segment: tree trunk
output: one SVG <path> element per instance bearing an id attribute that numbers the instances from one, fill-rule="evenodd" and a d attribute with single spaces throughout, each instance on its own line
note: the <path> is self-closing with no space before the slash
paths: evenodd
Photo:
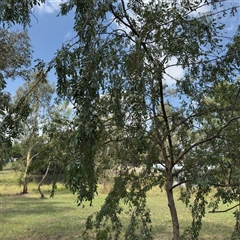
<path id="1" fill-rule="evenodd" d="M 28 192 L 27 184 L 28 186 L 27 180 L 27 176 L 24 172 L 24 176 L 23 189 L 22 194 L 27 194 Z"/>
<path id="2" fill-rule="evenodd" d="M 28 192 L 28 187 L 27 189 L 28 183 L 28 174 L 27 174 L 31 161 L 31 157 L 32 147 L 30 147 L 27 154 L 26 164 L 23 178 L 23 189 L 22 194 L 27 194 Z"/>
<path id="3" fill-rule="evenodd" d="M 46 198 L 45 197 L 42 191 L 41 190 L 41 186 L 43 182 L 47 175 L 50 168 L 51 162 L 49 162 L 48 166 L 45 173 L 43 177 L 38 185 L 38 190 L 40 194 L 42 199 Z"/>
<path id="4" fill-rule="evenodd" d="M 168 208 L 169 206 L 172 222 L 173 233 L 172 240 L 178 240 L 180 239 L 179 222 L 176 208 L 175 204 L 175 200 L 174 199 L 172 187 L 173 179 L 172 174 L 171 172 L 167 172 L 166 189 L 167 196 L 168 202 Z"/>

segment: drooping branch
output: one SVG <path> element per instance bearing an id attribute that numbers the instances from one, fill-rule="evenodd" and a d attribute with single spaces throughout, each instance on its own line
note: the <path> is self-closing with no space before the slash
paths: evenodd
<path id="1" fill-rule="evenodd" d="M 229 187 L 238 187 L 239 185 L 239 183 L 233 184 L 226 184 L 214 183 L 210 183 L 215 187 L 220 187 L 224 188 Z"/>
<path id="2" fill-rule="evenodd" d="M 216 210 L 210 211 L 208 212 L 211 213 L 220 213 L 227 212 L 239 206 L 240 206 L 240 203 L 232 207 L 225 210 L 220 210 L 214 211 Z"/>
<path id="3" fill-rule="evenodd" d="M 46 73 L 45 73 L 42 71 L 38 73 L 38 74 L 39 79 L 38 79 L 28 91 L 18 102 L 16 106 L 12 109 L 12 112 L 15 112 L 19 107 L 20 109 L 22 105 L 27 98 L 36 88 L 41 81 L 46 78 Z M 39 77 L 40 76 L 41 74 L 41 77 Z"/>

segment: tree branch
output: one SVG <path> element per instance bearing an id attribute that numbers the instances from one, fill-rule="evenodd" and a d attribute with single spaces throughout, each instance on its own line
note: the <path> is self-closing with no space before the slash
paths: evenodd
<path id="1" fill-rule="evenodd" d="M 182 181 L 174 185 L 169 189 L 172 190 L 177 187 L 181 185 L 190 181 L 192 180 L 188 179 L 183 181 Z"/>
<path id="2" fill-rule="evenodd" d="M 224 184 L 214 183 L 210 183 L 215 187 L 225 187 L 223 188 L 228 187 L 238 187 L 239 185 L 239 183 L 235 184 Z"/>
<path id="3" fill-rule="evenodd" d="M 31 162 L 33 158 L 37 156 L 38 155 L 40 154 L 38 153 L 34 155 L 30 158 L 29 162 Z"/>
<path id="4" fill-rule="evenodd" d="M 210 137 L 204 139 L 193 144 L 188 148 L 184 150 L 183 151 L 178 157 L 175 163 L 175 164 L 179 162 L 190 150 L 197 146 L 206 142 L 208 142 L 219 137 L 219 134 L 231 124 L 231 122 L 232 122 L 240 118 L 240 116 L 236 116 L 238 117 L 234 117 L 230 119 L 229 120 L 224 126 L 220 128 L 216 134 Z"/>
<path id="5" fill-rule="evenodd" d="M 217 211 L 213 210 L 214 211 L 209 211 L 209 213 L 220 213 L 227 212 L 239 206 L 240 204 L 240 203 L 232 207 L 225 210 L 221 210 Z"/>

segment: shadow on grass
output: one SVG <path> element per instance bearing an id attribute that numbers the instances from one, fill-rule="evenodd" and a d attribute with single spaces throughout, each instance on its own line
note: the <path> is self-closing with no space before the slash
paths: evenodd
<path id="1" fill-rule="evenodd" d="M 23 216 L 25 215 L 27 216 L 36 214 L 37 215 L 41 215 L 54 213 L 63 211 L 67 211 L 72 210 L 78 208 L 76 202 L 74 207 L 74 199 L 72 206 L 67 206 L 62 204 L 64 203 L 59 199 L 57 199 L 59 200 L 47 198 L 49 199 L 42 199 L 39 197 L 31 197 L 33 196 L 27 194 L 23 195 L 22 194 L 18 194 L 12 195 L 7 194 L 3 195 L 0 195 L 2 208 L 2 212 L 4 220 L 5 221 L 9 218 L 16 217 L 19 215 Z"/>
<path id="2" fill-rule="evenodd" d="M 35 195 L 28 194 L 26 195 L 0 195 L 2 207 L 2 217 L 1 219 L 4 223 L 4 240 L 44 240 L 60 240 L 81 239 L 81 233 L 84 228 L 86 219 L 90 214 L 99 210 L 105 196 L 101 196 L 94 204 L 93 207 L 87 207 L 83 209 L 75 204 L 76 196 L 66 193 L 62 193 L 52 199 L 41 199 Z M 217 218 L 210 215 L 203 219 L 203 229 L 198 239 L 201 240 L 213 240 L 211 239 L 223 240 L 230 239 L 231 234 L 234 227 L 229 220 L 219 222 Z M 164 210 L 158 214 L 152 214 L 152 230 L 154 239 L 166 240 L 171 239 L 172 227 L 170 218 L 169 217 Z M 184 215 L 185 209 L 183 207 L 179 213 L 182 217 L 180 221 L 181 233 L 188 226 L 190 225 L 190 218 Z M 125 215 L 123 221 L 124 227 L 130 221 Z M 156 208 L 154 208 L 152 213 L 156 213 Z M 6 225 L 13 226 L 12 229 Z M 231 212 L 228 217 L 230 220 Z M 18 236 L 21 232 L 21 237 Z"/>
<path id="3" fill-rule="evenodd" d="M 203 225 L 202 230 L 198 239 L 199 240 L 207 240 L 211 239 L 220 240 L 227 240 L 231 239 L 231 235 L 234 229 L 234 223 L 232 226 L 227 223 L 226 224 L 222 223 L 216 223 L 213 221 L 210 222 L 204 219 L 203 220 Z M 222 217 L 220 216 L 219 216 L 220 218 Z"/>
<path id="4" fill-rule="evenodd" d="M 198 240 L 227 240 L 231 239 L 231 235 L 233 231 L 234 227 L 234 226 L 231 227 L 227 225 L 213 222 L 210 224 L 207 222 L 203 221 L 203 227 L 199 237 L 198 236 Z M 155 223 L 153 228 L 152 231 L 154 238 L 154 239 L 169 240 L 172 238 L 172 227 L 171 223 L 167 223 L 159 224 Z M 189 225 L 189 221 L 181 221 L 181 235 L 183 235 L 184 229 Z"/>
<path id="5" fill-rule="evenodd" d="M 2 232 L 0 239 L 7 240 L 55 240 L 81 239 L 81 233 L 85 225 L 85 221 L 88 216 L 99 208 L 100 202 L 97 203 L 95 207 L 84 208 L 78 207 L 75 201 L 76 197 L 68 193 L 66 194 L 61 193 L 61 195 L 56 198 L 43 200 L 37 197 L 29 195 L 0 195 L 2 207 L 1 210 Z"/>
<path id="6" fill-rule="evenodd" d="M 100 209 L 106 195 L 100 195 L 93 204 L 93 207 L 87 207 L 83 209 L 76 204 L 76 196 L 66 191 L 57 191 L 54 198 L 40 199 L 36 192 L 32 191 L 32 193 L 24 195 L 8 194 L 4 194 L 0 195 L 1 207 L 1 220 L 3 223 L 0 235 L 0 239 L 5 240 L 75 240 L 82 239 L 81 234 L 85 227 L 85 222 L 88 216 Z M 156 196 L 155 191 L 154 194 L 149 196 L 148 202 L 151 207 L 152 225 L 152 232 L 155 240 L 167 240 L 171 239 L 172 230 L 172 226 L 168 208 L 164 194 L 160 195 L 160 193 Z M 231 211 L 221 215 L 206 214 L 206 216 L 203 220 L 203 228 L 198 240 L 229 240 L 234 227 L 234 219 Z M 180 221 L 181 234 L 191 222 L 191 218 L 189 217 L 188 210 L 182 203 L 177 202 Z M 125 230 L 130 218 L 125 215 L 123 218 L 123 223 Z M 123 233 L 121 239 L 125 239 Z"/>
<path id="7" fill-rule="evenodd" d="M 5 169 L 2 171 L 0 171 L 0 175 L 4 174 L 2 175 L 6 174 L 10 174 L 8 173 L 14 171 L 11 169 Z"/>

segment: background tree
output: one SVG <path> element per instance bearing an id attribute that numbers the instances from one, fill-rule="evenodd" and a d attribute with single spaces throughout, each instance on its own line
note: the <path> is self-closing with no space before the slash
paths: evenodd
<path id="1" fill-rule="evenodd" d="M 15 103 L 19 105 L 19 100 L 24 97 L 25 104 L 29 105 L 30 113 L 26 120 L 22 125 L 22 134 L 20 139 L 23 150 L 23 157 L 25 160 L 23 178 L 23 189 L 22 193 L 24 194 L 28 193 L 27 187 L 28 179 L 28 173 L 30 165 L 32 160 L 40 153 L 33 149 L 41 142 L 39 136 L 42 130 L 42 125 L 45 120 L 48 116 L 48 110 L 51 106 L 50 103 L 52 95 L 55 89 L 45 79 L 45 82 L 39 82 L 38 74 L 36 73 L 32 75 L 32 82 L 26 82 L 23 87 L 19 87 L 16 93 L 15 99 Z"/>
<path id="2" fill-rule="evenodd" d="M 17 77 L 22 77 L 25 79 L 27 79 L 29 75 L 28 74 L 29 72 L 27 68 L 31 65 L 31 57 L 32 51 L 27 31 L 10 31 L 4 28 L 0 28 L 0 49 L 1 53 L 0 62 L 0 71 L 3 79 L 14 79 Z"/>
<path id="3" fill-rule="evenodd" d="M 57 182 L 60 181 L 66 182 L 64 178 L 67 165 L 71 161 L 73 149 L 70 143 L 72 138 L 75 133 L 72 123 L 72 119 L 74 118 L 74 112 L 69 102 L 63 101 L 65 102 L 57 103 L 55 106 L 50 112 L 48 121 L 44 123 L 43 129 L 43 133 L 46 138 L 45 143 L 39 157 L 43 161 L 40 161 L 40 166 L 45 166 L 45 170 L 49 168 L 50 173 L 51 171 L 53 188 L 52 187 L 51 197 L 53 197 Z"/>
<path id="4" fill-rule="evenodd" d="M 11 137 L 15 137 L 18 132 L 18 127 L 20 119 L 24 119 L 24 118 L 28 113 L 27 109 L 21 105 L 21 111 L 19 110 L 19 106 L 15 109 L 11 109 L 11 102 L 10 95 L 6 92 L 4 90 L 9 79 L 12 80 L 18 77 L 22 78 L 27 79 L 29 73 L 28 69 L 30 65 L 31 61 L 31 49 L 30 40 L 26 31 L 21 32 L 19 31 L 9 31 L 0 27 L 0 50 L 1 54 L 0 59 L 0 151 L 1 153 L 0 170 L 8 157 L 7 149 L 11 146 Z"/>

